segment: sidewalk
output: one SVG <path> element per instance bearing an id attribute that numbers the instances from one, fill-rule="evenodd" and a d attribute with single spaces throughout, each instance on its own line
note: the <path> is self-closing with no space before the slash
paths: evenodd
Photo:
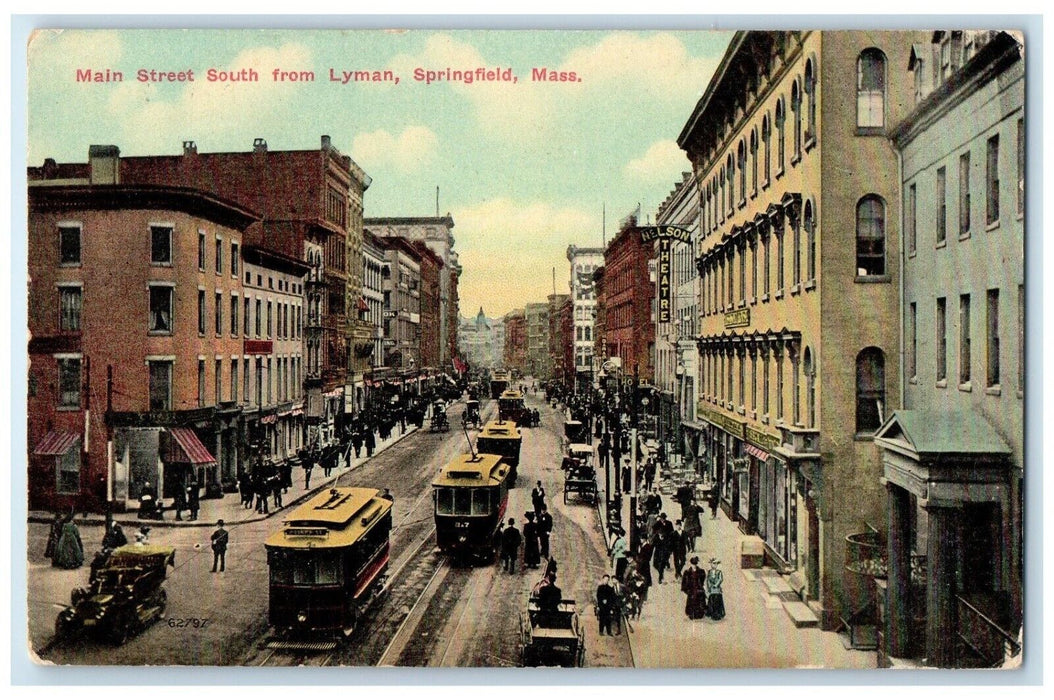
<path id="1" fill-rule="evenodd" d="M 763 580 L 776 572 L 764 569 L 740 569 L 739 556 L 740 530 L 719 509 L 717 519 L 710 519 L 708 512 L 701 515 L 702 532 L 690 557 L 698 555 L 700 568 L 709 568 L 709 559 L 718 558 L 724 577 L 723 591 L 726 611 L 724 620 L 689 620 L 685 613 L 685 596 L 680 590 L 680 581 L 668 569 L 665 584 L 659 584 L 653 568 L 653 582 L 640 618 L 631 622 L 630 643 L 636 668 L 805 668 L 860 669 L 876 668 L 877 661 L 875 653 L 847 650 L 840 635 L 815 628 L 797 628 L 779 598 L 771 595 Z M 673 484 L 657 482 L 663 493 L 663 509 L 672 521 L 680 518 L 680 506 L 672 500 Z M 622 517 L 624 526 L 629 524 L 629 496 L 622 496 Z M 605 533 L 608 529 L 602 491 L 598 506 Z"/>
<path id="2" fill-rule="evenodd" d="M 135 510 L 113 514 L 113 520 L 122 524 L 127 534 L 134 532 L 127 527 L 147 525 L 151 528 L 177 527 L 213 527 L 218 519 L 222 519 L 228 524 L 260 521 L 288 511 L 321 490 L 330 486 L 341 476 L 353 470 L 368 461 L 364 447 L 359 458 L 354 458 L 354 451 L 349 449 L 350 460 L 342 466 L 332 470 L 329 477 L 325 477 L 323 469 L 317 465 L 312 471 L 311 488 L 305 488 L 303 468 L 294 467 L 292 474 L 292 486 L 282 495 L 283 507 L 279 509 L 270 507 L 268 514 L 258 514 L 254 508 L 242 507 L 240 493 L 225 494 L 221 499 L 201 499 L 197 521 L 188 520 L 190 511 L 183 511 L 183 520 L 177 521 L 174 514 L 167 506 L 163 520 L 139 520 Z M 389 439 L 377 442 L 374 451 L 374 457 L 419 429 L 414 425 L 408 424 L 405 433 L 400 433 L 398 424 Z M 78 514 L 74 521 L 79 525 L 104 525 L 105 517 L 100 514 L 89 514 L 86 518 Z M 29 511 L 28 522 L 50 523 L 54 517 L 52 513 L 45 511 Z M 273 505 L 273 500 L 269 499 L 269 507 Z"/>

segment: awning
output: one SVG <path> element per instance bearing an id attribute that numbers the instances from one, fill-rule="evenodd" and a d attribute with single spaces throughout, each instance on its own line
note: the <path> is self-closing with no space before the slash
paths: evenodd
<path id="1" fill-rule="evenodd" d="M 37 445 L 34 450 L 34 455 L 55 456 L 60 456 L 66 454 L 68 450 L 80 441 L 80 434 L 72 431 L 54 430 L 50 430 Z"/>
<path id="2" fill-rule="evenodd" d="M 168 431 L 182 450 L 187 459 L 185 460 L 194 465 L 215 463 L 216 460 L 202 443 L 191 429 L 187 428 L 169 428 Z"/>
<path id="3" fill-rule="evenodd" d="M 771 457 L 768 453 L 749 443 L 744 442 L 744 446 L 747 453 L 762 461 L 767 461 Z"/>
<path id="4" fill-rule="evenodd" d="M 277 421 L 278 416 L 272 413 L 261 417 L 260 422 L 262 424 L 268 425 L 275 424 Z"/>

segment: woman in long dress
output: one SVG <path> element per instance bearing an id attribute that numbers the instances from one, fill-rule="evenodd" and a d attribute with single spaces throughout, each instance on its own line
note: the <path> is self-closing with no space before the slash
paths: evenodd
<path id="1" fill-rule="evenodd" d="M 723 582 L 723 574 L 719 568 L 720 561 L 716 559 L 710 559 L 711 567 L 706 575 L 706 581 L 705 585 L 707 597 L 707 615 L 715 621 L 723 619 L 725 615 L 725 608 L 723 600 L 722 586 Z"/>
<path id="2" fill-rule="evenodd" d="M 685 612 L 688 618 L 693 620 L 705 618 L 707 611 L 707 599 L 705 586 L 706 582 L 706 572 L 698 567 L 699 558 L 694 556 L 690 560 L 690 566 L 683 571 L 681 578 L 681 589 L 686 595 Z"/>
<path id="3" fill-rule="evenodd" d="M 538 568 L 540 564 L 540 544 L 537 524 L 534 522 L 535 512 L 526 512 L 524 516 L 528 519 L 523 528 L 524 546 L 524 566 L 528 568 Z"/>
<path id="4" fill-rule="evenodd" d="M 77 569 L 84 563 L 84 554 L 82 541 L 77 527 L 71 518 L 64 522 L 61 532 L 55 547 L 54 555 L 52 560 L 53 566 L 68 569 Z"/>

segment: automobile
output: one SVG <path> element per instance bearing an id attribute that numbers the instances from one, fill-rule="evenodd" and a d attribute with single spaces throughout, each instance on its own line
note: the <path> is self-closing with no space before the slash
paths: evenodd
<path id="1" fill-rule="evenodd" d="M 163 586 L 169 566 L 174 566 L 175 549 L 170 547 L 137 543 L 119 547 L 113 550 L 103 563 L 93 567 L 87 588 L 77 587 L 71 593 L 71 604 L 58 614 L 55 625 L 55 643 L 61 644 L 82 633 L 87 633 L 103 638 L 116 645 L 121 645 L 131 636 L 145 629 L 165 615 L 167 596 Z"/>

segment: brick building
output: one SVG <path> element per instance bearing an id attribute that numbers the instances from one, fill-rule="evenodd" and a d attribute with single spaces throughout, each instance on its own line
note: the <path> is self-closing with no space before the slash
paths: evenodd
<path id="1" fill-rule="evenodd" d="M 525 313 L 523 309 L 516 309 L 504 315 L 504 323 L 505 331 L 503 360 L 505 369 L 524 373 L 527 363 L 527 330 Z"/>
<path id="2" fill-rule="evenodd" d="M 524 311 L 525 317 L 527 338 L 525 374 L 533 376 L 537 379 L 546 380 L 551 377 L 551 367 L 549 341 L 549 306 L 547 302 L 533 302 L 525 305 Z"/>
<path id="3" fill-rule="evenodd" d="M 556 294 L 548 296 L 549 340 L 549 352 L 551 372 L 550 378 L 571 391 L 575 385 L 575 351 L 573 313 L 574 306 L 571 296 L 566 294 Z"/>
<path id="4" fill-rule="evenodd" d="M 99 510 L 108 502 L 121 508 L 134 502 L 148 482 L 165 498 L 187 483 L 194 483 L 216 496 L 237 471 L 245 446 L 238 433 L 242 399 L 236 383 L 241 369 L 260 356 L 249 344 L 237 315 L 247 297 L 241 276 L 242 252 L 259 215 L 208 192 L 162 185 L 127 185 L 118 183 L 118 150 L 114 147 L 91 147 L 88 166 L 64 167 L 50 161 L 38 171 L 30 170 L 28 244 L 30 361 L 28 398 L 29 508 Z"/>
<path id="5" fill-rule="evenodd" d="M 438 368 L 440 364 L 441 350 L 440 328 L 441 324 L 440 291 L 440 277 L 443 273 L 443 261 L 420 241 L 412 243 L 419 256 L 420 263 L 420 368 Z"/>
<path id="6" fill-rule="evenodd" d="M 603 271 L 603 300 L 597 303 L 604 307 L 603 333 L 606 349 L 603 354 L 604 358 L 621 357 L 624 378 L 628 381 L 636 374 L 641 383 L 651 383 L 654 377 L 653 350 L 655 335 L 652 306 L 656 291 L 651 278 L 650 263 L 654 255 L 653 244 L 642 242 L 640 233 L 636 228 L 636 219 L 632 215 L 624 222 L 615 238 L 605 248 Z"/>

